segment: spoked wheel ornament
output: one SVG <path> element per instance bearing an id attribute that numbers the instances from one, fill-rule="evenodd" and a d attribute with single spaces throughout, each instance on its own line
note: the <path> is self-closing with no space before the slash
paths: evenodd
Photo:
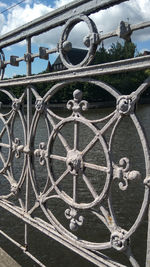
<path id="1" fill-rule="evenodd" d="M 60 198 L 64 200 L 68 205 L 74 208 L 83 209 L 88 209 L 99 203 L 106 197 L 109 187 L 111 180 L 111 162 L 105 141 L 99 131 L 80 114 L 81 109 L 87 109 L 87 102 L 82 100 L 81 102 L 82 93 L 78 90 L 75 90 L 74 95 L 74 100 L 70 100 L 67 105 L 68 108 L 74 110 L 71 116 L 62 120 L 57 125 L 53 130 L 49 139 L 48 146 L 48 155 L 47 160 L 49 176 L 51 180 L 53 186 Z M 99 142 L 104 152 L 106 162 L 107 166 L 102 166 L 87 162 L 85 162 L 85 157 L 87 152 L 90 151 L 96 142 Z M 106 178 L 105 183 L 101 192 L 98 194 L 96 189 L 92 183 L 92 179 L 88 178 L 85 171 L 88 168 L 93 169 L 105 173 Z M 78 149 L 79 129 L 80 124 L 91 129 L 94 136 L 92 140 L 82 151 Z M 78 197 L 78 179 L 82 179 L 88 189 L 89 193 L 92 195 L 93 201 L 89 202 L 85 201 L 79 202 L 77 201 Z M 66 169 L 64 173 L 56 181 L 51 166 L 52 160 L 56 160 L 55 159 L 66 163 Z M 73 123 L 74 133 L 74 141 L 73 148 L 70 147 L 67 141 L 61 133 L 61 129 L 67 126 L 68 123 Z M 62 180 L 65 179 L 68 174 L 72 175 L 73 183 L 73 195 L 71 196 L 61 189 L 59 185 Z M 52 149 L 55 144 L 55 140 L 57 136 L 58 136 L 64 147 L 66 152 L 66 156 L 60 156 L 51 154 Z"/>

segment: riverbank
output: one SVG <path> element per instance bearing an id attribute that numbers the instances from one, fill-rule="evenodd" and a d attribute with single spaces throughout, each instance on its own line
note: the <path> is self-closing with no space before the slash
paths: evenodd
<path id="1" fill-rule="evenodd" d="M 88 103 L 88 108 L 91 109 L 104 108 L 108 108 L 115 107 L 116 103 L 115 101 L 102 101 L 104 102 L 98 101 L 100 102 L 94 102 Z M 54 109 L 66 109 L 66 103 L 48 103 L 47 107 Z M 150 98 L 141 98 L 138 103 L 141 104 L 150 104 Z M 1 102 L 0 103 L 0 109 L 5 108 L 9 108 L 12 106 L 10 105 L 6 105 Z M 34 109 L 34 104 L 32 106 Z M 23 106 L 26 107 L 26 105 Z"/>

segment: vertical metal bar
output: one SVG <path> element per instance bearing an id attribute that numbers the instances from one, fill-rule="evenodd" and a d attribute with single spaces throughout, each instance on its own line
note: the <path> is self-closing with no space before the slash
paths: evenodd
<path id="1" fill-rule="evenodd" d="M 27 92 L 27 146 L 29 146 L 30 131 L 30 127 L 32 114 L 32 96 L 31 91 L 29 86 L 28 85 Z M 27 76 L 30 76 L 32 74 L 31 67 L 31 62 L 30 58 L 31 50 L 31 38 L 27 38 L 27 55 L 29 55 L 27 62 Z M 26 212 L 28 211 L 28 207 L 29 189 L 29 170 L 27 166 L 26 183 L 26 197 L 25 208 Z M 27 228 L 27 224 L 25 224 L 25 245 L 27 249 L 28 243 L 28 238 L 27 234 L 28 230 Z M 29 166 L 29 162 L 30 158 L 28 154 L 27 157 L 28 166 Z"/>
<path id="2" fill-rule="evenodd" d="M 77 192 L 77 177 L 75 174 L 73 177 L 73 199 L 75 203 L 77 199 L 76 200 L 77 194 L 76 196 Z"/>
<path id="3" fill-rule="evenodd" d="M 30 127 L 32 115 L 32 94 L 30 88 L 30 86 L 28 86 L 27 89 L 27 144 L 29 144 L 29 139 Z M 27 62 L 27 76 L 30 76 L 32 74 L 31 67 L 32 61 L 31 63 L 30 58 Z M 31 54 L 31 38 L 28 38 L 27 41 L 27 54 Z"/>
<path id="4" fill-rule="evenodd" d="M 150 267 L 150 206 L 149 204 L 148 215 L 148 226 L 147 241 L 147 248 L 146 261 L 146 265 L 144 266 L 149 267 Z"/>
<path id="5" fill-rule="evenodd" d="M 78 122 L 75 121 L 74 126 L 74 150 L 77 150 L 78 148 L 78 144 L 79 138 L 78 137 L 79 131 L 79 127 Z"/>
<path id="6" fill-rule="evenodd" d="M 79 133 L 79 125 L 77 121 L 75 121 L 74 124 L 74 150 L 78 150 L 78 149 L 79 143 L 78 145 L 79 139 L 78 137 Z M 76 201 L 77 201 L 77 177 L 75 174 L 73 177 L 73 200 Z"/>
<path id="7" fill-rule="evenodd" d="M 31 39 L 29 36 L 27 39 L 27 54 L 30 55 L 31 53 Z M 30 76 L 32 71 L 31 70 L 31 62 L 30 58 L 28 58 L 27 65 L 27 76 Z"/>

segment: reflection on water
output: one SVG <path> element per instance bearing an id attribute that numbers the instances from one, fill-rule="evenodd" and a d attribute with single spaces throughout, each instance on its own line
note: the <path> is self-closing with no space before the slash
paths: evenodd
<path id="1" fill-rule="evenodd" d="M 119 181 L 115 180 L 112 187 L 112 200 L 114 209 L 119 225 L 124 229 L 129 230 L 135 221 L 141 207 L 144 193 L 144 189 L 142 181 L 145 177 L 145 167 L 143 153 L 138 135 L 131 119 L 125 116 L 121 121 L 117 128 L 113 142 L 112 151 L 112 158 L 114 163 L 118 165 L 121 158 L 126 157 L 130 159 L 130 170 L 138 170 L 141 174 L 141 179 L 131 181 L 126 191 L 119 190 Z M 29 241 L 33 254 L 46 264 L 46 266 L 69 267 L 89 267 L 95 266 L 88 262 L 56 242 L 44 236 L 29 226 Z M 80 213 L 85 218 L 83 226 L 78 229 L 77 234 L 79 238 L 94 242 L 105 242 L 109 241 L 110 233 L 102 223 L 87 210 L 81 210 Z M 142 266 L 144 266 L 146 244 L 146 218 L 132 239 L 132 243 L 134 255 Z M 17 219 L 2 210 L 1 223 L 3 229 L 7 228 L 7 232 L 12 236 L 16 237 L 19 241 L 23 243 L 24 224 Z M 88 152 L 84 160 L 88 163 L 99 165 L 106 167 L 107 163 L 106 156 L 102 144 L 98 141 Z M 64 215 L 65 211 L 69 206 L 59 199 L 52 199 L 47 205 L 59 221 L 69 230 L 69 222 Z M 92 184 L 98 195 L 102 192 L 106 176 L 105 172 L 89 169 L 87 167 L 86 175 Z M 94 131 L 88 128 L 86 124 L 80 122 L 79 135 L 79 140 L 78 147 L 79 151 L 83 151 L 94 137 Z M 79 175 L 77 186 L 77 203 L 89 203 L 94 200 L 86 185 Z M 2 245 L 10 254 L 15 251 L 15 257 L 22 266 L 37 266 L 31 260 L 26 258 L 22 253 L 15 248 L 6 240 L 2 239 Z M 35 174 L 40 192 L 44 190 L 47 179 L 47 167 L 39 165 L 39 159 L 37 158 L 34 163 L 35 169 Z M 43 119 L 40 119 L 38 124 L 37 131 L 35 138 L 35 148 L 36 150 L 41 142 L 47 143 L 48 135 L 46 125 Z M 150 114 L 150 107 L 146 106 L 140 106 L 137 112 L 139 119 L 142 120 L 148 138 L 150 130 L 149 120 Z M 54 182 L 58 179 L 66 169 L 66 163 L 53 158 L 51 166 Z M 61 132 L 65 137 L 72 150 L 74 142 L 72 137 L 74 133 L 73 122 L 71 122 L 62 126 Z M 55 155 L 59 155 L 63 157 L 67 157 L 66 151 L 64 147 L 57 136 L 54 136 L 52 144 L 51 153 Z M 70 173 L 58 185 L 68 196 L 72 197 L 73 179 Z M 88 119 L 98 119 L 104 117 L 110 113 L 113 109 L 95 109 L 89 111 L 85 114 Z M 23 156 L 19 159 L 15 159 L 13 163 L 13 168 L 17 182 L 21 174 L 23 160 Z M 16 118 L 14 136 L 19 138 L 24 145 L 23 130 L 19 118 Z M 3 188 L 5 179 L 0 181 L 0 194 L 6 194 Z M 119 254 L 120 261 L 128 266 L 130 266 L 125 257 Z M 9 149 L 3 148 L 3 154 L 6 159 L 9 155 Z M 106 132 L 105 140 L 109 140 L 112 128 Z M 7 131 L 1 142 L 8 143 Z M 105 252 L 116 259 L 116 252 L 110 252 Z M 38 216 L 42 212 L 38 208 L 33 215 Z M 31 203 L 35 200 L 34 194 L 30 193 Z M 68 116 L 68 113 L 61 111 L 61 116 L 64 117 Z M 3 162 L 1 161 L 0 169 L 3 167 Z M 9 188 L 6 182 L 5 188 Z M 4 122 L 1 122 L 1 128 Z M 145 241 L 141 243 L 141 239 Z"/>

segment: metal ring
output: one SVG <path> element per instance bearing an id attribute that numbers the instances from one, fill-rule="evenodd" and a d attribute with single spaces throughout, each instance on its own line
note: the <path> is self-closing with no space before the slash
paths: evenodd
<path id="1" fill-rule="evenodd" d="M 67 55 L 67 53 L 65 53 L 63 46 L 64 42 L 67 41 L 69 34 L 75 25 L 79 22 L 84 21 L 88 26 L 90 33 L 90 35 L 96 33 L 94 34 L 98 34 L 98 32 L 95 24 L 91 19 L 84 15 L 79 15 L 81 16 L 76 16 L 72 19 L 69 20 L 66 24 L 62 34 L 61 38 L 59 42 L 59 51 L 61 60 L 65 67 L 70 68 L 75 67 L 79 67 L 89 65 L 92 60 L 95 54 L 97 48 L 97 44 L 93 42 L 90 41 L 90 44 L 89 49 L 86 56 L 85 57 L 79 64 L 73 65 L 70 61 Z"/>

